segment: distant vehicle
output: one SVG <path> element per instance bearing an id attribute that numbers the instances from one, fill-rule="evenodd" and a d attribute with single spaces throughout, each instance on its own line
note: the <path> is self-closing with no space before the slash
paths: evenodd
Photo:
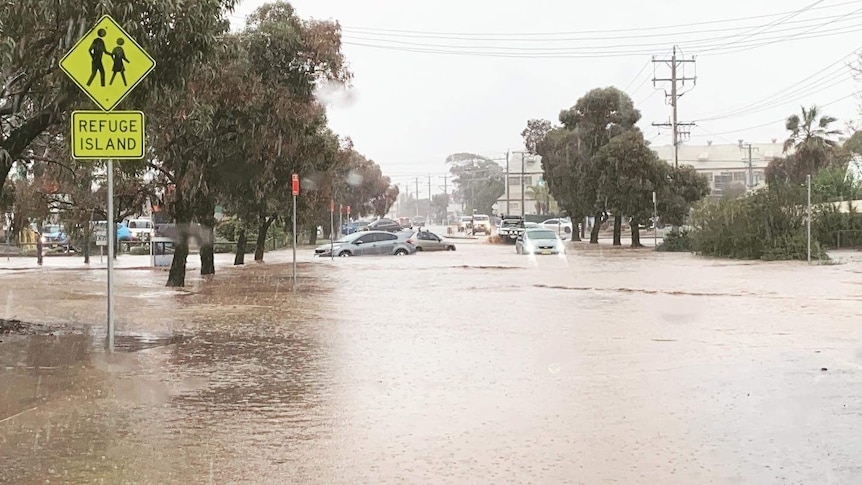
<path id="1" fill-rule="evenodd" d="M 538 223 L 532 222 L 525 222 L 524 225 L 525 229 L 533 229 L 538 228 L 540 227 Z"/>
<path id="2" fill-rule="evenodd" d="M 519 236 L 523 234 L 525 226 L 523 218 L 520 216 L 504 216 L 502 220 L 501 225 L 497 232 L 500 237 L 504 238 L 509 242 L 515 242 Z"/>
<path id="3" fill-rule="evenodd" d="M 457 228 L 458 232 L 464 232 L 469 230 L 472 226 L 472 218 L 469 216 L 461 216 L 458 222 Z"/>
<path id="4" fill-rule="evenodd" d="M 342 225 L 342 234 L 348 235 L 362 230 L 369 225 L 369 221 L 352 221 Z"/>
<path id="5" fill-rule="evenodd" d="M 422 231 L 420 230 L 413 234 L 409 239 L 413 244 L 417 251 L 455 251 L 456 249 L 455 244 L 438 235 L 428 231 Z"/>
<path id="6" fill-rule="evenodd" d="M 482 233 L 486 235 L 491 235 L 491 224 L 490 219 L 488 215 L 474 215 L 472 221 L 472 232 L 474 235 L 478 233 Z"/>
<path id="7" fill-rule="evenodd" d="M 130 234 L 131 240 L 136 241 L 142 241 L 147 242 L 153 238 L 155 230 L 155 226 L 152 220 L 147 218 L 141 218 L 128 220 L 127 225 Z"/>
<path id="8" fill-rule="evenodd" d="M 414 254 L 416 249 L 409 240 L 404 240 L 389 232 L 379 231 L 363 231 L 345 236 L 332 243 L 319 246 L 315 249 L 314 257 L 346 257 L 366 255 L 394 255 L 398 256 Z"/>
<path id="9" fill-rule="evenodd" d="M 426 223 L 425 218 L 419 217 L 414 217 L 412 221 L 413 227 L 424 227 Z"/>
<path id="10" fill-rule="evenodd" d="M 65 247 L 71 245 L 70 239 L 65 233 L 61 225 L 46 225 L 42 227 L 41 240 L 42 244 L 51 247 Z"/>
<path id="11" fill-rule="evenodd" d="M 362 229 L 362 231 L 378 231 L 395 232 L 399 232 L 403 229 L 401 225 L 397 222 L 393 220 L 389 219 L 379 219 L 369 224 Z"/>
<path id="12" fill-rule="evenodd" d="M 570 238 L 573 230 L 573 225 L 571 220 L 561 218 L 555 218 L 546 220 L 540 224 L 543 228 L 557 232 L 563 239 Z"/>
<path id="13" fill-rule="evenodd" d="M 412 220 L 408 217 L 401 217 L 396 219 L 396 222 L 404 229 L 412 229 L 413 225 Z"/>
<path id="14" fill-rule="evenodd" d="M 524 233 L 516 242 L 516 250 L 517 254 L 561 254 L 565 253 L 565 245 L 556 232 L 546 229 L 526 229 Z"/>

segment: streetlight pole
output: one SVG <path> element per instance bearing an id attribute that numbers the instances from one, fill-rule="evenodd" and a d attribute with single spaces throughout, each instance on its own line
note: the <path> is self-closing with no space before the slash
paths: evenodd
<path id="1" fill-rule="evenodd" d="M 810 265 L 811 259 L 811 176 L 810 173 L 807 177 L 807 260 Z"/>

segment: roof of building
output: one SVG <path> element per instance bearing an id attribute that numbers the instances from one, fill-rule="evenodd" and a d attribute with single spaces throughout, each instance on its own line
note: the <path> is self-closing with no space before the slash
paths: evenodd
<path id="1" fill-rule="evenodd" d="M 680 145 L 678 159 L 680 164 L 691 165 L 698 169 L 743 168 L 748 160 L 747 146 L 742 147 L 738 144 L 708 144 L 706 145 Z M 783 143 L 752 143 L 752 166 L 765 167 L 772 159 L 784 157 Z M 663 161 L 673 161 L 673 145 L 664 145 L 651 147 Z"/>

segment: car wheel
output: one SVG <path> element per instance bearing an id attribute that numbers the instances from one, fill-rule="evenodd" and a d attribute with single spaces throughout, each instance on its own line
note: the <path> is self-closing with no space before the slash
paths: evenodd
<path id="1" fill-rule="evenodd" d="M 451 245 L 447 247 L 447 251 L 455 251 L 456 249 L 454 245 Z"/>
<path id="2" fill-rule="evenodd" d="M 339 257 L 348 257 L 352 256 L 350 252 L 348 251 L 343 251 L 338 254 Z"/>
<path id="3" fill-rule="evenodd" d="M 394 254 L 397 256 L 403 256 L 408 254 L 408 251 L 404 249 L 397 249 Z"/>
<path id="4" fill-rule="evenodd" d="M 419 252 L 423 251 L 423 248 L 421 246 L 417 246 L 416 249 L 417 252 Z"/>

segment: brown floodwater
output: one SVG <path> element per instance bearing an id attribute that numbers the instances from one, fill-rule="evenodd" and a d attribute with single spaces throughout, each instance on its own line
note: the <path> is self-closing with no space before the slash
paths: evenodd
<path id="1" fill-rule="evenodd" d="M 515 255 L 513 247 L 461 242 L 457 251 L 410 256 L 314 260 L 303 250 L 296 293 L 291 291 L 290 251 L 268 254 L 269 263 L 220 268 L 214 279 L 190 275 L 186 290 L 164 288 L 165 273 L 141 269 L 117 270 L 117 322 L 119 351 L 108 355 L 100 346 L 105 333 L 104 272 L 51 269 L 0 272 L 0 317 L 56 326 L 52 334 L 0 336 L 0 483 L 671 483 L 862 483 L 862 260 L 849 253 L 846 264 L 820 266 L 714 260 L 685 255 L 611 249 L 573 250 L 567 257 Z"/>

